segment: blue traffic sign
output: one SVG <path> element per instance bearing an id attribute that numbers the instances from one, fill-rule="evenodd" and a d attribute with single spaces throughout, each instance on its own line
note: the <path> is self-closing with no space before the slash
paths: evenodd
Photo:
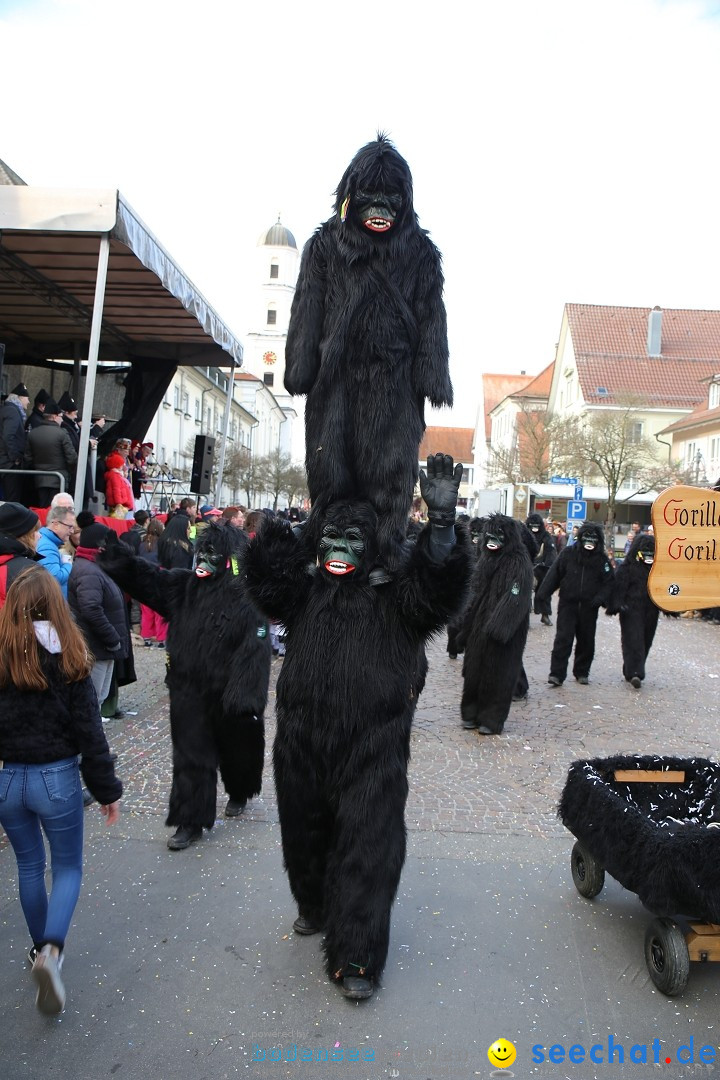
<path id="1" fill-rule="evenodd" d="M 586 518 L 587 512 L 587 502 L 582 500 L 567 501 L 567 517 L 569 521 L 582 521 Z"/>
<path id="2" fill-rule="evenodd" d="M 574 500 L 579 502 L 583 497 L 583 487 L 581 484 L 575 483 Z"/>

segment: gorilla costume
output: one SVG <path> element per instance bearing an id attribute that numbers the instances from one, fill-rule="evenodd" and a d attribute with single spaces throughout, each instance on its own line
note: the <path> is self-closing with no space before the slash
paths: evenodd
<path id="1" fill-rule="evenodd" d="M 566 679 L 568 662 L 575 641 L 573 673 L 578 682 L 586 684 L 594 655 L 597 618 L 599 607 L 608 605 L 613 583 L 613 570 L 605 551 L 603 531 L 599 525 L 585 522 L 579 529 L 576 541 L 570 546 L 566 546 L 550 568 L 536 592 L 536 602 L 548 601 L 555 590 L 560 590 L 554 642 L 548 684 L 559 687 Z"/>
<path id="2" fill-rule="evenodd" d="M 645 677 L 645 663 L 656 632 L 659 610 L 648 594 L 648 580 L 655 553 L 655 537 L 647 533 L 637 533 L 622 563 L 615 574 L 611 599 L 606 608 L 608 614 L 619 614 L 624 678 L 639 690 Z"/>
<path id="3" fill-rule="evenodd" d="M 384 967 L 388 950 L 390 915 L 405 856 L 405 809 L 411 724 L 423 676 L 423 646 L 461 603 L 470 569 L 467 536 L 451 524 L 455 512 L 423 529 L 392 578 L 376 585 L 370 572 L 377 555 L 378 517 L 369 502 L 332 503 L 324 512 L 317 548 L 307 530 L 297 537 L 287 523 L 271 519 L 250 544 L 246 561 L 248 589 L 261 611 L 285 624 L 288 634 L 284 664 L 277 683 L 277 729 L 273 757 L 285 865 L 299 914 L 293 928 L 302 935 L 323 931 L 327 973 L 348 998 L 368 998 Z M 448 458 L 456 501 L 461 466 L 452 474 L 452 458 Z M 430 507 L 434 496 L 426 491 L 424 495 Z"/>
<path id="4" fill-rule="evenodd" d="M 528 632 L 532 592 L 532 565 L 521 523 L 495 512 L 486 519 L 478 545 L 478 556 L 471 584 L 471 599 L 465 615 L 465 624 L 458 641 L 465 649 L 463 668 L 464 687 L 461 704 L 462 726 L 486 734 L 501 734 L 508 715 L 515 690 L 522 671 L 522 658 Z"/>
<path id="5" fill-rule="evenodd" d="M 537 597 L 537 590 L 557 556 L 557 550 L 554 539 L 546 530 L 545 523 L 541 515 L 537 513 L 531 513 L 525 523 L 539 546 L 539 550 L 533 561 L 533 571 L 536 592 L 533 609 L 534 613 L 541 616 L 541 622 L 545 625 L 552 626 L 550 617 L 552 613 L 551 601 L 549 597 L 539 601 Z"/>
<path id="6" fill-rule="evenodd" d="M 248 799 L 260 793 L 264 753 L 264 712 L 268 694 L 271 648 L 267 625 L 247 597 L 238 561 L 248 543 L 244 533 L 231 526 L 210 524 L 202 532 L 196 544 L 194 569 L 163 569 L 131 554 L 129 548 L 115 539 L 98 558 L 101 566 L 124 590 L 168 620 L 167 652 L 171 734 L 173 751 L 173 778 L 166 824 L 178 828 L 167 844 L 171 850 L 182 850 L 201 837 L 203 827 L 210 829 L 215 824 L 218 768 L 229 800 L 224 814 L 231 818 L 242 812 Z"/>
<path id="7" fill-rule="evenodd" d="M 418 470 L 418 450 L 424 431 L 424 400 L 436 406 L 452 405 L 441 257 L 414 213 L 412 179 L 408 165 L 383 134 L 357 152 L 337 187 L 334 215 L 318 228 L 305 247 L 293 302 L 285 352 L 285 387 L 291 395 L 306 395 L 306 472 L 313 509 L 309 526 L 317 543 L 318 526 L 331 502 L 360 499 L 370 501 L 378 516 L 379 560 L 389 567 L 396 565 Z"/>

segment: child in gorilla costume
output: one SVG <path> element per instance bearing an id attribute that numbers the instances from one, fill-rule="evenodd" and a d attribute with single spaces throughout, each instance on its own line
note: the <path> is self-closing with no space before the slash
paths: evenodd
<path id="1" fill-rule="evenodd" d="M 331 502 L 356 499 L 368 500 L 377 512 L 380 559 L 390 568 L 397 562 L 418 469 L 418 448 L 424 432 L 424 401 L 428 398 L 434 406 L 452 405 L 453 395 L 449 376 L 447 333 L 440 254 L 419 224 L 413 208 L 412 178 L 407 164 L 384 134 L 357 152 L 337 187 L 334 216 L 319 227 L 304 249 L 291 315 L 285 353 L 285 387 L 291 395 L 306 395 L 306 469 L 313 510 L 309 525 L 317 541 L 317 526 Z"/>
<path id="2" fill-rule="evenodd" d="M 533 561 L 533 572 L 536 590 L 533 609 L 534 613 L 541 616 L 541 623 L 548 626 L 552 626 L 551 617 L 552 611 L 550 597 L 538 601 L 537 590 L 557 556 L 557 550 L 554 539 L 546 530 L 544 521 L 539 513 L 531 513 L 525 523 L 538 545 L 538 552 Z"/>
<path id="3" fill-rule="evenodd" d="M 648 594 L 648 581 L 651 567 L 654 561 L 655 537 L 647 533 L 637 533 L 622 563 L 615 574 L 612 596 L 606 610 L 608 614 L 619 614 L 624 677 L 636 689 L 640 689 L 645 676 L 645 663 L 656 632 L 659 610 Z"/>
<path id="4" fill-rule="evenodd" d="M 478 544 L 478 554 L 471 585 L 471 597 L 458 643 L 465 647 L 463 670 L 464 685 L 461 704 L 462 726 L 486 734 L 501 734 L 507 717 L 518 681 L 525 678 L 522 669 L 522 659 L 528 631 L 532 593 L 532 565 L 521 523 L 495 512 L 486 519 Z"/>
<path id="5" fill-rule="evenodd" d="M 271 647 L 267 625 L 247 597 L 238 563 L 248 541 L 240 529 L 212 524 L 203 529 L 196 546 L 194 569 L 163 569 L 131 554 L 127 545 L 114 541 L 98 558 L 104 570 L 129 594 L 168 620 L 167 653 L 171 735 L 173 751 L 173 778 L 166 824 L 177 828 L 167 844 L 171 851 L 182 850 L 201 837 L 203 827 L 211 829 L 216 818 L 217 770 L 229 797 L 224 815 L 234 817 L 242 812 L 248 799 L 260 793 L 264 753 L 264 713 L 268 693 Z"/>
<path id="6" fill-rule="evenodd" d="M 569 658 L 575 641 L 573 674 L 579 683 L 586 684 L 594 655 L 596 627 L 599 608 L 606 606 L 611 594 L 613 579 L 613 570 L 604 548 L 604 537 L 600 525 L 585 523 L 580 527 L 575 543 L 565 547 L 548 571 L 536 593 L 536 602 L 541 603 L 549 599 L 555 590 L 560 590 L 555 634 L 548 685 L 561 686 L 566 677 Z"/>
<path id="7" fill-rule="evenodd" d="M 404 813 L 411 724 L 422 677 L 423 646 L 461 603 L 469 571 L 468 542 L 461 531 L 455 538 L 454 509 L 462 467 L 453 468 L 452 458 L 437 455 L 420 479 L 431 523 L 424 528 L 392 579 L 374 585 L 370 572 L 377 555 L 377 514 L 368 502 L 338 502 L 325 509 L 317 547 L 306 529 L 300 537 L 284 522 L 270 519 L 249 546 L 246 564 L 249 593 L 263 612 L 282 621 L 288 632 L 285 661 L 277 683 L 277 731 L 273 756 L 285 864 L 299 913 L 293 928 L 303 935 L 323 930 L 327 972 L 349 999 L 369 998 L 386 962 L 390 915 L 405 856 Z"/>

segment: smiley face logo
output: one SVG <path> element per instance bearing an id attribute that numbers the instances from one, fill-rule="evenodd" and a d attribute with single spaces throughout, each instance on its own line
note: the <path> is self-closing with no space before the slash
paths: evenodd
<path id="1" fill-rule="evenodd" d="M 512 1065 L 516 1059 L 516 1050 L 514 1045 L 506 1039 L 500 1038 L 495 1041 L 488 1049 L 488 1057 L 491 1064 L 498 1068 L 506 1068 Z"/>

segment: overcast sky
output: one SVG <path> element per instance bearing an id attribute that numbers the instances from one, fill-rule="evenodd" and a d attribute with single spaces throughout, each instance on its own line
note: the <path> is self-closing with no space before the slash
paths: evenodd
<path id="1" fill-rule="evenodd" d="M 351 156 L 380 129 L 389 133 L 413 171 L 416 212 L 443 254 L 456 409 L 432 416 L 431 423 L 474 425 L 482 371 L 536 373 L 552 361 L 565 302 L 718 309 L 720 2 L 691 0 L 387 0 L 380 6 L 289 0 L 0 0 L 3 92 L 0 157 L 26 181 L 36 186 L 117 187 L 242 341 L 250 327 L 249 285 L 255 244 L 280 213 L 301 246 L 331 210 L 333 192 Z"/>

